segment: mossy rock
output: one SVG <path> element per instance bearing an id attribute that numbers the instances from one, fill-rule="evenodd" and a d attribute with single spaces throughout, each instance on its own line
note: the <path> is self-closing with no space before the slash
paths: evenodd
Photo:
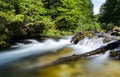
<path id="1" fill-rule="evenodd" d="M 71 41 L 73 44 L 77 44 L 78 42 L 86 37 L 92 38 L 94 36 L 94 32 L 88 31 L 84 32 L 79 32 L 73 36 Z"/>
<path id="2" fill-rule="evenodd" d="M 110 35 L 115 36 L 120 36 L 120 27 L 115 26 L 112 30 L 111 29 Z"/>
<path id="3" fill-rule="evenodd" d="M 0 41 L 0 50 L 10 47 L 10 44 L 4 41 Z"/>

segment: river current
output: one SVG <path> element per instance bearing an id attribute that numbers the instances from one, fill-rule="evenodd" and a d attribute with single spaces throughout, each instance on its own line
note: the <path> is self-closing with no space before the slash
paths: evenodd
<path id="1" fill-rule="evenodd" d="M 67 64 L 62 64 L 49 67 L 41 69 L 41 67 L 39 70 L 39 65 L 42 64 L 55 60 L 61 57 L 68 56 L 75 54 L 83 54 L 87 52 L 89 52 L 105 45 L 109 43 L 109 42 L 104 43 L 103 40 L 104 39 L 103 37 L 99 38 L 96 36 L 92 38 L 89 38 L 87 37 L 82 40 L 77 44 L 76 45 L 71 43 L 70 41 L 72 37 L 73 36 L 65 36 L 58 39 L 48 39 L 41 42 L 38 41 L 33 39 L 27 39 L 21 42 L 19 42 L 12 46 L 8 49 L 0 52 L 0 77 L 108 77 L 117 77 L 119 74 L 120 76 L 120 72 L 118 72 L 118 68 L 120 68 L 119 63 L 120 62 L 115 62 L 110 60 L 109 57 L 109 51 L 105 52 L 107 53 L 92 56 L 88 59 L 81 60 L 73 62 L 71 62 Z M 106 74 L 108 68 L 109 68 L 109 72 L 113 72 L 112 70 L 116 70 L 114 71 L 115 73 L 117 72 L 116 76 L 111 76 L 111 74 Z M 92 72 L 96 72 L 97 74 L 99 74 L 103 73 L 103 75 L 98 76 Z M 54 71 L 52 72 L 50 74 L 50 71 Z M 112 69 L 115 68 L 117 69 Z M 97 72 L 95 71 L 99 71 Z M 105 73 L 105 76 L 104 75 Z"/>

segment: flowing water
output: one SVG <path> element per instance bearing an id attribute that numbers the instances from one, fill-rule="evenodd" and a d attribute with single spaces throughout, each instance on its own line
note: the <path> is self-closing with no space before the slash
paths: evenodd
<path id="1" fill-rule="evenodd" d="M 10 47 L 12 48 L 0 52 L 0 77 L 119 77 L 120 75 L 119 68 L 120 70 L 120 65 L 119 61 L 114 61 L 109 59 L 109 51 L 105 52 L 107 53 L 91 56 L 88 58 L 78 60 L 69 62 L 70 63 L 56 65 L 44 68 L 40 68 L 38 67 L 42 64 L 46 64 L 49 62 L 56 60 L 61 57 L 68 56 L 75 54 L 83 54 L 90 51 L 94 50 L 107 44 L 108 42 L 107 43 L 103 43 L 103 39 L 105 38 L 99 38 L 96 36 L 90 39 L 91 38 L 87 38 L 87 37 L 82 40 L 76 45 L 72 44 L 70 41 L 72 36 L 66 36 L 59 39 L 49 39 L 42 42 L 40 42 L 36 40 L 30 39 L 24 40 L 24 42 L 20 43 L 15 43 L 17 44 Z"/>

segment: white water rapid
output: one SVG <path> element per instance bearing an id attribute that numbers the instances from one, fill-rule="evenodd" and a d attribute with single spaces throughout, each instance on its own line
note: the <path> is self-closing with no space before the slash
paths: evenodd
<path id="1" fill-rule="evenodd" d="M 87 70 L 90 72 L 93 72 L 101 69 L 105 67 L 102 66 L 105 66 L 107 63 L 108 62 L 110 53 L 109 52 L 111 51 L 108 51 L 104 54 L 96 55 L 98 56 L 90 60 L 86 63 Z"/>
<path id="2" fill-rule="evenodd" d="M 18 43 L 10 48 L 15 48 L 15 49 L 3 51 L 0 52 L 0 66 L 6 64 L 17 60 L 25 57 L 34 55 L 39 54 L 43 54 L 47 52 L 55 52 L 59 50 L 60 49 L 65 48 L 63 47 L 68 47 L 73 49 L 73 53 L 71 54 L 82 54 L 89 51 L 93 50 L 102 46 L 106 44 L 104 43 L 103 42 L 103 38 L 99 38 L 95 37 L 90 39 L 88 38 L 86 38 L 82 40 L 76 45 L 75 45 L 71 43 L 70 42 L 72 36 L 67 36 L 63 37 L 57 41 L 53 40 L 54 39 L 49 39 L 43 42 L 39 42 L 35 40 L 31 39 L 26 40 L 32 42 L 28 44 Z"/>

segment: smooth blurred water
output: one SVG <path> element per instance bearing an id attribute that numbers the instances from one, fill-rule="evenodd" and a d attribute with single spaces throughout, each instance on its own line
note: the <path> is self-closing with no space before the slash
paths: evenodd
<path id="1" fill-rule="evenodd" d="M 43 54 L 49 52 L 56 52 L 61 49 L 67 47 L 71 48 L 74 51 L 70 54 L 82 54 L 86 52 L 88 52 L 92 50 L 96 49 L 106 44 L 104 43 L 103 42 L 103 38 L 100 38 L 94 37 L 90 39 L 88 38 L 86 38 L 82 40 L 76 45 L 75 45 L 71 43 L 70 42 L 72 36 L 65 36 L 58 40 L 57 41 L 52 39 L 49 39 L 43 42 L 40 42 L 36 40 L 32 39 L 25 40 L 25 41 L 29 41 L 31 43 L 27 44 L 21 43 L 15 43 L 17 44 L 10 47 L 12 48 L 16 48 L 16 49 L 4 51 L 1 51 L 0 56 L 0 65 L 2 65 L 6 64 L 10 62 L 12 62 L 25 57 L 34 55 Z"/>
<path id="2" fill-rule="evenodd" d="M 110 51 L 108 51 L 104 54 L 102 54 L 98 55 L 94 58 L 88 61 L 86 64 L 87 69 L 89 72 L 93 72 L 101 69 L 104 68 L 104 67 L 109 59 L 110 52 L 109 54 Z"/>
<path id="3" fill-rule="evenodd" d="M 31 43 L 30 44 L 18 43 L 16 43 L 18 44 L 10 47 L 12 48 L 16 48 L 16 49 L 4 51 L 1 51 L 0 56 L 0 65 L 2 65 L 16 60 L 22 58 L 33 55 L 39 54 L 43 54 L 47 52 L 55 52 L 60 49 L 66 47 L 71 44 L 70 42 L 70 38 L 66 39 L 61 39 L 57 41 L 53 40 L 54 39 L 49 39 L 43 42 L 39 42 L 35 40 L 31 40 L 29 39 L 26 41 L 31 41 Z"/>
<path id="4" fill-rule="evenodd" d="M 100 38 L 96 37 L 90 38 L 87 37 L 82 40 L 76 45 L 69 46 L 73 49 L 73 53 L 76 54 L 81 54 L 94 50 L 107 44 L 108 43 L 105 43 L 103 42 L 104 38 Z"/>
<path id="5" fill-rule="evenodd" d="M 119 61 L 111 60 L 109 58 L 109 51 L 108 51 L 105 53 L 94 55 L 83 59 L 83 58 L 79 60 L 68 62 L 70 63 L 66 63 L 57 65 L 56 64 L 48 67 L 42 68 L 40 68 L 42 64 L 43 66 L 52 62 L 60 58 L 66 56 L 64 57 L 69 56 L 75 54 L 83 54 L 87 52 L 89 52 L 105 45 L 109 43 L 110 42 L 104 43 L 103 40 L 105 38 L 100 38 L 96 37 L 90 38 L 87 37 L 82 40 L 77 44 L 76 45 L 71 43 L 70 41 L 71 41 L 72 36 L 65 36 L 58 39 L 48 39 L 42 42 L 32 39 L 23 40 L 19 42 L 12 46 L 10 47 L 12 48 L 0 52 L 0 77 L 119 77 L 120 75 L 119 68 L 120 70 L 120 63 Z M 48 54 L 49 52 L 51 54 Z M 120 48 L 119 46 L 118 48 Z M 46 52 L 47 54 L 45 54 Z"/>

